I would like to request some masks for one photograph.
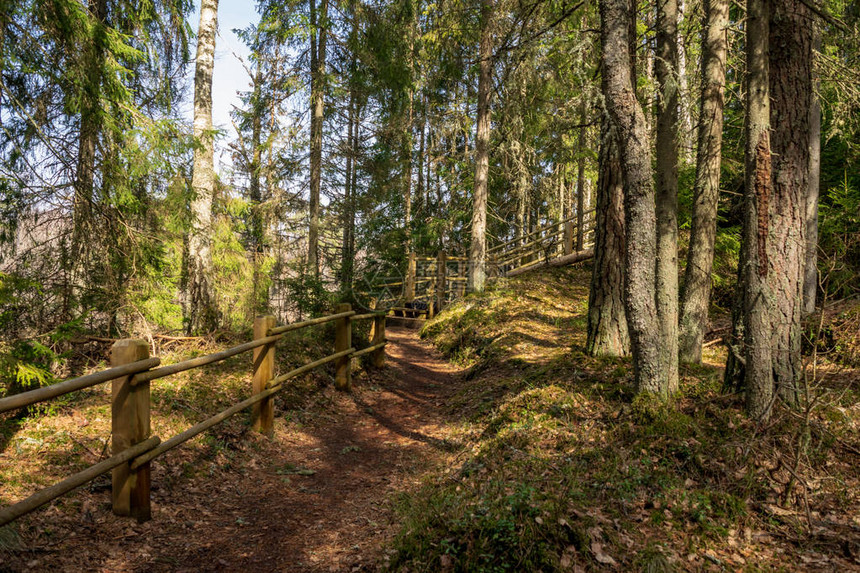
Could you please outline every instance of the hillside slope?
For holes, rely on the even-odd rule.
[[[500,281],[480,296],[473,295],[448,308],[421,332],[451,359],[470,367],[461,387],[447,405],[451,417],[459,420],[467,446],[454,465],[427,482],[419,492],[402,498],[398,507],[404,523],[390,568],[403,571],[761,570],[813,571],[860,570],[860,446],[857,372],[823,368],[830,376],[811,390],[822,398],[809,417],[780,409],[769,427],[757,429],[744,418],[741,396],[720,394],[720,350],[711,350],[704,367],[682,367],[682,391],[667,409],[634,398],[629,359],[592,358],[584,354],[588,269],[564,268]]]

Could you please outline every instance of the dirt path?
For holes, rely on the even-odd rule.
[[[443,462],[457,446],[445,440],[446,430],[440,407],[453,390],[457,371],[412,331],[390,328],[386,370],[357,376],[354,393],[344,394],[326,390],[322,396],[329,407],[316,408],[300,422],[287,413],[277,419],[274,442],[250,434],[240,439],[247,443],[231,458],[224,453],[229,469],[224,471],[222,454],[216,455],[213,475],[165,481],[155,466],[153,485],[166,484],[153,491],[154,520],[140,525],[113,517],[102,505],[76,532],[57,542],[56,548],[34,552],[17,563],[24,569],[127,571],[375,571],[385,542],[397,532],[391,503],[398,493],[417,485],[423,472]]]

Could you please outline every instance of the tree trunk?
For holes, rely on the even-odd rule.
[[[253,114],[251,139],[252,153],[251,163],[249,167],[249,196],[251,204],[250,217],[251,251],[253,259],[252,264],[253,271],[251,312],[252,316],[248,317],[250,323],[258,314],[264,314],[268,305],[268,289],[262,290],[260,285],[264,282],[261,275],[261,266],[264,254],[265,232],[262,209],[261,175],[262,163],[262,110],[261,93],[263,86],[263,75],[258,63],[253,86],[254,94],[251,100],[251,109]]]
[[[81,279],[78,275],[84,271],[91,240],[95,180],[97,147],[103,124],[102,119],[101,96],[106,39],[103,27],[107,13],[107,0],[89,0],[88,7],[91,17],[99,24],[94,27],[90,45],[86,46],[86,58],[84,64],[85,83],[79,87],[81,91],[80,106],[80,128],[78,138],[78,153],[73,184],[74,191],[73,208],[73,227],[71,245],[71,253],[65,297],[67,302],[73,298],[72,288],[80,285]],[[71,319],[66,313],[72,309],[68,302],[64,306],[65,320]]]
[[[576,223],[577,227],[576,236],[576,251],[582,251],[584,247],[584,222],[585,200],[585,145],[587,110],[585,103],[581,105],[579,120],[581,125],[579,129],[577,144],[577,174],[576,197],[577,201],[576,208]]]
[[[818,251],[818,210],[821,162],[821,110],[820,103],[817,93],[820,87],[820,81],[813,68],[813,80],[814,84],[811,96],[809,135],[809,178],[806,202],[806,254],[804,284],[804,312],[808,315],[815,311],[818,283],[817,255]],[[819,26],[816,22],[813,29],[813,46],[816,51],[821,49],[821,32]]]
[[[773,183],[771,203],[768,254],[770,290],[772,304],[771,321],[774,383],[781,400],[794,406],[799,400],[799,384],[803,368],[801,353],[804,275],[806,259],[805,224],[810,162],[809,136],[810,132],[810,110],[812,106],[812,27],[813,15],[802,0],[785,0],[772,3],[770,29],[772,46],[776,49],[770,51],[771,114],[773,150]]]
[[[746,149],[745,158],[745,182],[744,237],[741,256],[744,344],[744,381],[746,388],[747,411],[754,420],[764,421],[769,418],[773,401],[773,382],[769,304],[771,294],[768,289],[769,204],[771,192],[770,104],[769,75],[768,66],[769,26],[768,22],[769,0],[747,0],[746,36],[747,94],[745,128]]]
[[[486,277],[486,215],[488,196],[489,150],[490,128],[490,100],[492,88],[492,39],[491,18],[493,7],[492,0],[482,0],[481,17],[481,29],[477,117],[475,156],[476,160],[472,223],[471,228],[470,264],[468,280],[469,290],[476,292],[484,291]]]
[[[678,167],[678,52],[677,37],[678,7],[677,0],[660,0],[657,4],[656,62],[657,90],[656,168],[657,186],[656,196],[657,240],[656,297],[661,336],[660,355],[662,375],[671,393],[678,388],[678,265],[677,261],[678,227],[677,221]]]
[[[193,161],[191,214],[192,222],[187,244],[186,275],[186,320],[188,333],[212,331],[217,325],[212,282],[213,266],[211,253],[212,205],[215,187],[214,158],[214,138],[212,126],[212,81],[217,23],[218,0],[201,0],[194,91],[194,137],[200,144],[195,148]]]
[[[700,114],[698,130],[698,148],[691,229],[683,289],[681,294],[679,340],[680,359],[686,362],[701,363],[703,338],[708,322],[708,309],[712,284],[711,275],[713,262],[719,195],[726,59],[728,46],[727,35],[729,0],[705,0],[705,40],[702,49],[702,84]]]
[[[656,306],[655,277],[656,243],[656,220],[654,186],[644,112],[636,97],[634,79],[631,73],[630,42],[630,21],[634,14],[630,0],[604,0],[600,3],[603,70],[606,76],[605,91],[607,107],[618,137],[622,171],[625,185],[626,263],[625,289],[627,318],[632,347],[635,379],[638,391],[668,396],[669,388],[660,371],[660,338]]]
[[[687,52],[683,32],[683,24],[687,16],[684,0],[678,0],[678,30],[676,35],[678,50],[678,77],[679,103],[679,143],[681,150],[682,162],[686,165],[692,164],[693,158],[693,126],[687,68]]]
[[[357,133],[356,92],[355,87],[351,85],[348,105],[347,146],[344,198],[344,215],[341,272],[341,288],[344,293],[349,292],[353,281],[353,262],[354,254],[353,249],[355,218],[355,160]],[[353,67],[355,61],[353,56]]]
[[[601,126],[601,139],[598,164],[599,169],[596,199],[594,254],[589,301],[586,351],[593,356],[622,356],[629,353],[630,345],[624,299],[624,260],[626,248],[624,214],[624,195],[620,162],[616,139],[608,118],[604,115]]]
[[[327,30],[327,18],[328,0],[322,0],[318,11],[315,0],[310,0],[311,79],[310,178],[308,247],[308,269],[316,278],[320,275],[319,255],[320,202],[324,103]]]

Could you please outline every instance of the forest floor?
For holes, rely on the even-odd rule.
[[[398,528],[392,507],[399,493],[415,487],[425,473],[439,467],[459,448],[449,440],[441,406],[455,389],[457,370],[413,330],[388,329],[387,368],[356,373],[353,392],[346,394],[323,388],[300,408],[279,412],[273,441],[232,425],[194,448],[174,450],[153,465],[153,520],[142,524],[111,515],[106,478],[27,518],[4,543],[0,538],[0,571],[36,570],[41,571],[375,571],[386,559],[385,551]],[[69,430],[61,415],[45,418],[41,424]],[[10,472],[15,449],[0,453],[0,463]],[[39,451],[48,454],[49,444]]]
[[[860,304],[845,302],[827,315],[819,362],[811,372],[809,415],[777,405],[772,421],[763,428],[747,421],[741,395],[722,393],[723,328],[709,334],[703,365],[683,365],[680,390],[667,407],[636,398],[630,358],[593,358],[584,351],[589,271],[585,268],[562,268],[497,281],[482,295],[469,295],[426,324],[421,333],[391,328],[387,369],[357,372],[350,395],[332,390],[330,369],[299,379],[277,397],[275,437],[271,440],[252,432],[245,412],[153,462],[153,520],[142,524],[111,515],[107,476],[0,530],[0,571],[46,570],[143,571],[401,571],[405,572],[606,571],[860,571],[860,376],[855,345],[843,343],[860,332]],[[104,457],[109,433],[109,388],[101,385],[28,417],[0,419],[0,505],[11,503]],[[248,358],[177,375],[153,385],[153,433],[166,438],[248,395]],[[313,332],[286,340],[277,347],[281,372],[325,355],[333,332]],[[718,311],[715,327],[726,324]]]
[[[536,272],[492,283],[485,293],[464,298],[423,327],[422,336],[467,370],[457,391],[447,403],[447,417],[459,421],[464,452],[457,465],[437,474],[398,506],[403,529],[395,540],[392,569],[407,571],[860,571],[860,368],[848,346],[860,336],[860,300],[829,308],[815,366],[807,355],[809,414],[777,404],[770,424],[758,427],[744,416],[743,395],[721,391],[726,349],[719,342],[728,312],[713,308],[715,329],[709,334],[703,365],[681,365],[681,389],[666,406],[636,397],[630,358],[594,358],[585,353],[589,268],[570,267]]]

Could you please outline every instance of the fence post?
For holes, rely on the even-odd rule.
[[[351,317],[346,317],[336,320],[335,347],[335,352],[339,352],[347,350],[351,347],[352,343],[351,330]],[[337,390],[348,391],[351,389],[351,356],[345,356],[337,359],[336,363],[335,387]],[[336,306],[335,312],[336,314],[352,311],[351,303],[341,303]]]
[[[150,437],[150,381],[132,385],[132,375],[114,379],[112,383],[112,454],[116,455]],[[112,469],[112,502],[113,512],[117,515],[134,517],[140,522],[151,519],[150,493],[150,464],[146,463],[133,472],[128,462]],[[149,358],[149,345],[145,340],[135,339],[124,339],[114,343],[111,349],[111,366],[116,367]]]
[[[446,255],[444,251],[439,251],[437,257],[437,270],[436,293],[436,313],[440,312],[444,307],[446,296],[446,269],[447,265],[446,260]]]
[[[373,318],[373,328],[371,345],[376,345],[385,342],[386,338],[385,329],[386,317],[383,313]],[[384,347],[373,351],[372,356],[372,364],[374,367],[381,368],[385,366],[385,351]]]
[[[274,376],[275,350],[275,344],[271,343],[253,349],[252,375],[253,393],[257,394],[266,389],[266,385]],[[274,400],[271,396],[253,405],[252,420],[252,428],[269,437],[273,437],[274,429]],[[276,326],[276,320],[274,316],[268,315],[262,315],[255,318],[253,329],[254,340],[266,337],[269,330]]]
[[[568,255],[573,253],[574,239],[574,222],[570,220],[565,222],[564,226],[564,230],[563,239],[564,237],[563,254]]]
[[[404,287],[404,302],[409,303],[413,302],[415,297],[416,263],[415,252],[410,252],[408,255],[407,272]]]

